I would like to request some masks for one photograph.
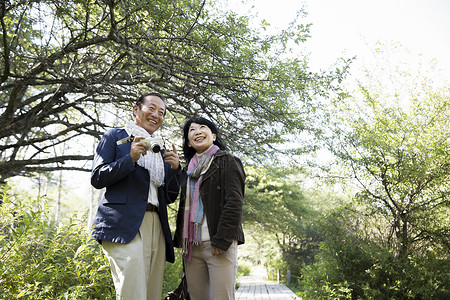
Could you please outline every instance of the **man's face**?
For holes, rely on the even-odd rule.
[[[159,97],[155,96],[147,96],[143,102],[140,107],[136,105],[134,107],[135,123],[139,126],[145,129],[149,134],[153,134],[162,125],[164,118],[166,108],[164,103]]]

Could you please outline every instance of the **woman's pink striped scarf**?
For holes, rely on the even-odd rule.
[[[203,218],[203,205],[199,191],[200,186],[203,174],[207,171],[214,157],[215,153],[219,150],[218,146],[214,145],[206,151],[205,151],[199,161],[197,155],[193,156],[189,163],[187,171],[188,178],[187,182],[185,207],[184,216],[183,237],[182,254],[184,258],[190,261],[191,255],[192,244],[197,245],[201,243],[201,230]]]

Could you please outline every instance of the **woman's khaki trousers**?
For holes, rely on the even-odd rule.
[[[238,267],[237,254],[237,241],[234,241],[227,251],[219,255],[213,255],[211,244],[208,240],[197,246],[193,245],[192,247],[191,262],[185,261],[185,267],[188,290],[192,300],[230,300],[235,299],[235,285]]]

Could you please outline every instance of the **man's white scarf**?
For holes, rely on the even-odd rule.
[[[139,166],[143,167],[148,170],[150,177],[151,182],[157,186],[161,186],[164,182],[164,166],[163,159],[160,153],[154,153],[150,148],[146,155],[141,155],[137,163]],[[147,138],[153,137],[155,135],[151,135],[143,128],[130,121],[125,124],[125,129],[128,135],[139,136]]]

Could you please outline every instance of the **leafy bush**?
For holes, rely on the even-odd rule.
[[[0,211],[0,271],[1,275],[0,290],[0,298],[5,299],[17,298],[32,299],[114,299],[114,290],[108,264],[97,242],[91,239],[81,216],[69,220],[59,227],[52,226],[42,199],[33,200],[25,199],[12,199],[4,189]]]
[[[0,197],[4,201],[0,205],[0,299],[100,299],[104,300],[115,299],[115,293],[108,262],[99,244],[91,238],[90,233],[86,230],[85,217],[81,215],[70,218],[59,227],[52,225],[43,199],[31,200],[23,196],[13,199],[4,188]],[[181,277],[182,267],[181,258],[174,265],[167,262],[163,290],[163,295],[178,286]]]
[[[249,264],[245,263],[239,263],[238,265],[238,269],[237,276],[239,277],[243,276],[247,276],[250,275],[251,271],[251,266]]]
[[[382,257],[378,256],[379,260],[366,272],[371,276],[363,290],[365,299],[450,299],[450,278],[447,273],[450,268],[450,259],[441,258],[437,258],[434,253],[430,252],[424,256],[420,255],[410,255],[407,262],[403,262],[392,258],[392,256],[386,257]]]
[[[176,248],[175,250],[175,254],[176,260],[174,264],[166,262],[166,267],[164,276],[163,287],[163,298],[167,293],[167,292],[171,291],[178,287],[179,284],[181,280],[183,265],[181,255],[181,250]]]
[[[390,249],[385,248],[375,243],[371,239],[365,238],[348,221],[344,215],[331,215],[323,225],[324,233],[326,240],[321,246],[321,252],[316,257],[316,262],[302,269],[302,279],[299,286],[300,296],[304,299],[430,299],[450,299],[450,280],[448,273],[450,266],[450,259],[444,251],[430,250],[427,254],[411,253],[406,261],[402,260]],[[440,256],[435,255],[439,252]]]

